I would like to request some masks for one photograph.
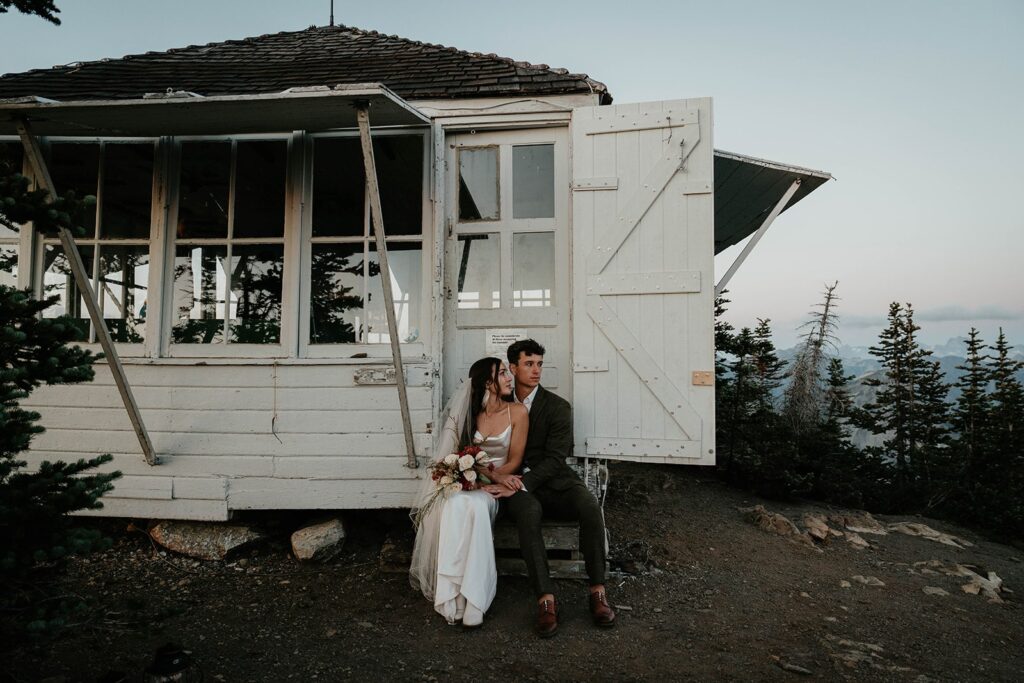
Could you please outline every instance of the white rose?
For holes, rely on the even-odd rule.
[[[471,469],[475,464],[475,458],[471,455],[462,455],[458,460],[458,463],[461,470],[464,471]]]
[[[453,477],[449,475],[444,475],[440,480],[440,486],[444,487],[452,484],[454,481]]]
[[[457,461],[459,457],[456,453],[453,453],[446,455],[443,461],[446,465],[450,466],[454,465]]]
[[[462,490],[461,484],[456,482],[456,483],[449,484],[446,488],[447,495],[450,495],[454,493],[458,492]]]
[[[486,451],[482,451],[475,456],[477,463],[482,463],[488,460],[489,457]]]
[[[463,475],[468,482],[472,483],[476,481],[477,477],[477,473],[473,470],[469,470],[465,472],[464,471]]]

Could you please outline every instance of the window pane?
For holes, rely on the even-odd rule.
[[[98,186],[99,152],[99,144],[56,143],[51,146],[49,169],[57,193],[63,195],[72,190],[78,199],[96,195]],[[88,237],[95,237],[95,205],[83,215],[82,225]]]
[[[521,219],[530,218],[548,218],[554,216],[554,147],[552,144],[513,146],[513,218]]]
[[[91,328],[88,311],[76,285],[67,259],[61,247],[54,245],[47,245],[44,252],[43,297],[58,296],[58,303],[44,310],[43,315],[46,319],[66,315],[73,319],[78,332],[74,340],[85,341],[89,339]],[[92,246],[81,246],[79,251],[88,273],[92,273],[93,251]]]
[[[272,141],[241,141],[237,142],[235,213],[233,233],[235,237],[251,238],[258,237],[281,237],[284,232],[286,180],[287,142],[282,140]]]
[[[364,232],[364,218],[365,176],[360,143],[357,138],[323,138],[314,140],[313,205],[312,225],[314,236],[362,236]]]
[[[141,144],[107,144],[104,148],[104,164],[101,218],[101,237],[149,239],[152,193],[152,181],[154,148],[151,143]]]
[[[310,285],[310,344],[357,342],[361,336],[364,272],[363,243],[353,244],[312,244]]]
[[[456,258],[458,265],[458,308],[463,309],[490,309],[500,307],[500,253],[499,234],[485,234],[483,235],[463,235],[458,237]]]
[[[226,246],[204,246],[179,246],[176,250],[174,268],[172,341],[176,343],[223,343],[227,279],[225,266]]]
[[[21,174],[23,169],[22,154],[22,147],[20,143],[14,142],[0,142],[0,176],[6,176],[16,173]],[[18,233],[4,225],[0,224],[0,239],[5,238],[17,238]]]
[[[422,233],[423,179],[423,136],[382,136],[374,139],[374,156],[380,190],[380,196],[385,232],[388,236],[403,235],[418,235]]]
[[[513,235],[513,307],[548,307],[553,305],[555,258],[554,232],[522,233]]]
[[[499,218],[498,161],[498,147],[493,147],[459,150],[459,219],[463,221],[480,220],[495,220]]]
[[[230,172],[231,146],[230,142],[187,142],[182,144],[177,234],[177,238],[222,238],[227,236],[227,218]]]
[[[275,344],[280,342],[283,254],[283,245],[237,245],[232,248],[231,266],[230,333],[229,342],[234,343],[261,344]]]
[[[387,245],[391,286],[399,338],[401,342],[414,342],[420,337],[421,303],[422,247],[420,243],[389,243]],[[369,252],[369,280],[365,310],[366,320],[366,343],[390,343],[378,255],[374,249]]]
[[[115,342],[130,342],[137,343],[144,342],[149,268],[149,246],[102,246],[100,250],[100,301],[106,323]]]
[[[17,287],[18,263],[18,250],[16,246],[0,245],[0,285],[12,287]]]

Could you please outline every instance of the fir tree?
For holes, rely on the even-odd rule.
[[[66,557],[109,543],[94,531],[77,527],[67,513],[102,507],[99,498],[110,489],[119,472],[96,474],[93,469],[111,460],[109,454],[74,463],[42,462],[36,471],[26,471],[26,463],[17,457],[29,447],[32,437],[42,431],[38,413],[22,409],[18,403],[41,384],[65,384],[92,380],[95,354],[70,344],[80,335],[74,320],[66,317],[46,319],[40,314],[57,301],[57,296],[39,302],[18,289],[0,285],[0,584],[0,605],[7,611],[15,611],[31,631],[60,626],[66,611],[75,607],[64,601],[43,600],[39,580],[44,573],[60,568]],[[20,225],[31,221],[35,230],[51,235],[63,226],[80,233],[80,219],[91,198],[79,201],[72,192],[51,199],[46,191],[30,189],[28,179],[17,173],[0,174],[0,222],[18,231]]]
[[[992,385],[989,410],[990,424],[989,440],[993,448],[1014,453],[1019,457],[1024,457],[1024,390],[1018,377],[1019,373],[1024,372],[1024,361],[1019,361],[1010,357],[1011,348],[1001,327],[995,345],[991,347],[994,355],[988,357],[988,376]]]
[[[988,395],[989,371],[986,363],[990,358],[983,353],[984,345],[977,330],[972,327],[966,342],[966,358],[963,365],[958,365],[957,369],[963,372],[955,385],[960,391],[952,416],[952,426],[958,435],[958,445],[962,459],[962,467],[968,470],[984,461],[985,457],[984,451],[987,440],[987,424],[990,418],[990,403]]]

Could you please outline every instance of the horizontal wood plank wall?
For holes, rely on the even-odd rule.
[[[154,467],[146,465],[108,369],[97,364],[95,381],[85,385],[40,387],[23,405],[40,413],[46,431],[35,438],[26,459],[33,468],[44,460],[75,460],[109,452],[114,458],[103,471],[121,470],[123,476],[104,500],[105,508],[90,515],[226,520],[234,509],[311,509],[404,507],[410,505],[421,474],[406,467],[401,417],[395,385],[356,385],[358,365],[155,365],[127,365],[126,370],[161,464]],[[429,366],[411,365],[407,367],[408,391],[418,454],[429,454],[432,389]]]

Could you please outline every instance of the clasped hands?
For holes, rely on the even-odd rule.
[[[482,489],[491,495],[493,498],[498,499],[511,496],[523,488],[521,476],[513,474],[508,474],[490,473],[489,476],[494,483],[483,486]]]

